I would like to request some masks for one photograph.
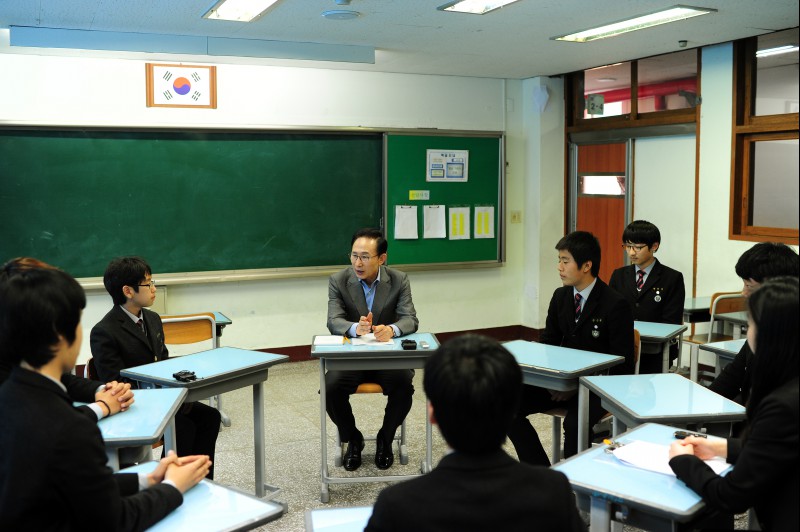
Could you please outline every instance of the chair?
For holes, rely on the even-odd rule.
[[[561,460],[561,442],[562,420],[567,414],[567,408],[557,407],[543,413],[553,417],[552,426],[552,463],[555,464]],[[634,329],[634,374],[639,374],[639,363],[641,343],[639,330]],[[612,422],[613,417],[608,411],[595,425],[593,429],[599,425]]]
[[[165,315],[161,317],[163,327],[165,344],[172,345],[184,345],[210,341],[211,348],[218,347],[216,331],[216,324],[213,313],[199,313],[187,315]],[[220,411],[222,422],[225,427],[231,427],[231,419],[222,411],[221,396],[217,395],[209,398],[209,403]],[[190,354],[188,352],[175,355]]]
[[[404,419],[401,425],[399,435],[395,434],[394,440],[397,444],[399,460],[402,465],[408,464],[408,455],[406,441],[406,420]],[[383,393],[382,387],[376,383],[361,383],[356,390],[355,394],[364,394]],[[339,451],[334,454],[334,461],[336,468],[342,465],[343,456],[345,452],[344,444],[340,440],[339,432],[336,429],[336,447]],[[364,441],[375,441],[375,437],[368,437],[364,436]]]
[[[682,340],[690,344],[690,379],[695,382],[700,378],[698,374],[699,356],[699,346],[706,343],[729,340],[733,339],[733,335],[726,335],[723,331],[715,332],[714,328],[717,315],[724,313],[745,310],[746,306],[746,301],[740,292],[720,292],[712,295],[710,306],[710,314],[709,329],[707,333],[700,333],[694,332],[689,336],[682,337]],[[703,379],[713,379],[713,376],[708,375],[704,372]],[[713,375],[713,371],[709,372]]]

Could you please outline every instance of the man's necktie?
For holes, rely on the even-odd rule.
[[[641,269],[637,271],[637,280],[636,282],[637,290],[641,291],[643,287],[644,283],[644,277],[645,271]]]
[[[575,319],[576,323],[579,319],[581,314],[581,305],[582,297],[578,292],[575,296]]]
[[[137,324],[140,329],[142,333],[145,333],[144,328],[143,321],[140,317],[137,322]]]

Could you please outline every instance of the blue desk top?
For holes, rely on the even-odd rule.
[[[581,377],[580,383],[599,396],[609,410],[616,409],[640,424],[648,421],[679,422],[720,421],[732,421],[744,419],[745,415],[744,407],[717,394],[708,389],[677,374],[649,374],[645,375],[622,375]]]
[[[725,313],[715,314],[715,320],[726,321],[738,325],[748,325],[748,311],[737,311]]]
[[[440,345],[435,335],[428,333],[420,333],[418,332],[393,339],[393,345],[354,345],[349,342],[339,345],[314,345],[312,340],[311,356],[319,356],[331,353],[341,354],[354,353],[379,353],[398,352],[408,355],[412,354],[416,351],[423,353],[427,352],[431,353],[437,349]],[[401,341],[406,339],[415,340],[418,344],[416,350],[402,350]],[[422,341],[426,341],[429,345],[429,349],[423,349],[418,345]]]
[[[208,532],[224,530],[229,531],[250,529],[273,520],[283,515],[284,507],[277,503],[259,499],[235,489],[223,486],[208,480],[203,480],[184,494],[183,504],[147,531],[172,532],[177,531]],[[151,472],[156,466],[158,462],[152,461],[125,469],[121,472]]]
[[[624,357],[604,354],[521,340],[513,340],[502,345],[515,357],[523,370],[556,376],[566,379],[594,373],[624,362]]]
[[[744,345],[747,339],[743,338],[742,339],[714,342],[700,345],[699,349],[711,352],[716,354],[722,358],[732,359],[737,355]]]
[[[159,440],[165,429],[168,422],[182,404],[187,394],[186,389],[175,388],[171,389],[134,390],[135,401],[127,411],[101,419],[98,423],[103,439],[107,447],[122,447],[144,445],[149,445]]]
[[[367,506],[363,507],[335,508],[326,508],[305,511],[305,528],[307,532],[352,532],[356,531],[360,532],[364,530],[371,516],[373,508],[372,506]]]
[[[283,355],[253,351],[229,347],[222,347],[122,370],[121,375],[129,379],[174,387],[183,387],[190,388],[232,378],[244,374],[254,373],[288,360],[287,356]],[[173,374],[182,370],[190,370],[195,372],[197,381],[181,382],[174,379]]]
[[[683,522],[689,519],[704,506],[701,498],[676,477],[644,470],[623,464],[611,454],[605,452],[606,445],[590,449],[553,466],[553,468],[566,474],[575,490],[585,495],[594,496],[635,507],[644,508],[649,512]],[[638,440],[667,445],[674,441],[675,428],[656,424],[645,424],[617,436],[616,441],[627,442]]]
[[[686,325],[669,324],[641,321],[634,321],[634,328],[638,330],[642,340],[647,340],[666,341],[682,333],[687,329]]]
[[[711,302],[711,296],[702,296],[704,297],[685,298],[684,307],[684,312],[692,312],[705,310],[706,311],[710,310]]]

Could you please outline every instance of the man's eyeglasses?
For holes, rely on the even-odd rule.
[[[361,255],[355,253],[348,254],[348,255],[352,263],[355,263],[360,260],[362,263],[366,263],[370,261],[372,258],[377,257],[377,255],[373,256],[366,254]]]
[[[639,252],[648,247],[647,245],[643,244],[622,244],[622,248],[627,251],[634,250],[637,252]]]
[[[156,281],[154,280],[152,280],[147,283],[143,284],[139,284],[138,286],[143,287],[148,287],[152,289],[153,288],[156,286]]]

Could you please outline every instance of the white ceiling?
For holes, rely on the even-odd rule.
[[[214,0],[0,0],[0,28],[19,26],[115,32],[179,35],[374,47],[375,64],[257,58],[235,59],[216,56],[205,61],[214,63],[239,62],[390,72],[436,74],[516,79],[561,74],[616,62],[678,51],[680,39],[687,41],[686,50],[798,26],[798,0],[681,0],[693,5],[717,9],[717,13],[630,33],[623,36],[582,44],[553,41],[549,38],[675,5],[679,0],[523,0],[483,16],[443,12],[435,8],[448,0],[351,0],[350,5],[337,5],[336,0],[282,0],[267,15],[252,23],[237,23],[202,19]],[[361,16],[353,20],[327,20],[320,13],[333,9],[357,10]],[[0,52],[21,50],[5,47]],[[21,53],[42,53],[31,49]]]

